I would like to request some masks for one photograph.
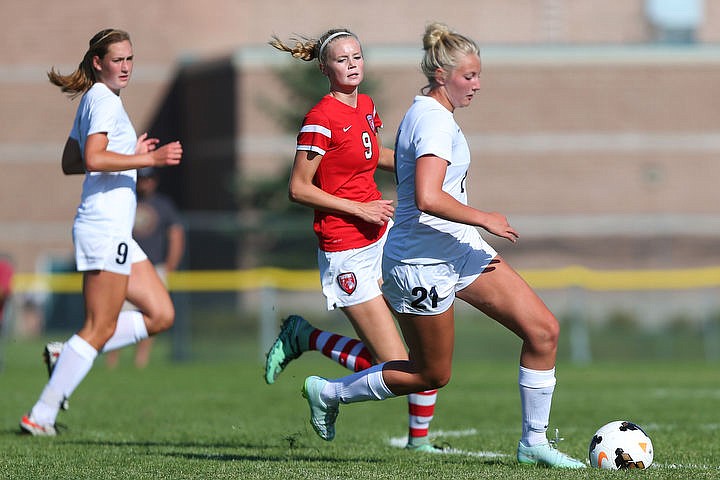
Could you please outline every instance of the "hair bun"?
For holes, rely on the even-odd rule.
[[[435,22],[427,25],[423,39],[423,46],[424,50],[429,50],[433,48],[437,43],[450,33],[450,30],[448,26],[442,23]]]

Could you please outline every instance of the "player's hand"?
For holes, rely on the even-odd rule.
[[[155,138],[148,138],[148,133],[144,133],[139,136],[136,144],[135,153],[138,154],[145,154],[155,150],[159,140]]]
[[[499,213],[495,212],[486,213],[488,218],[482,227],[489,232],[500,237],[515,243],[519,237],[519,234],[510,226],[506,217]]]
[[[358,217],[367,222],[373,224],[382,225],[388,222],[393,217],[394,213],[393,201],[381,199],[365,203],[360,203],[359,208]]]
[[[179,141],[175,141],[162,146],[148,153],[150,153],[153,159],[153,166],[157,167],[178,165],[181,160],[183,151],[181,143]]]

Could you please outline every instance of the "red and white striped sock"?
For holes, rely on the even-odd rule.
[[[437,395],[437,390],[428,390],[423,392],[411,394],[408,395],[409,429],[408,440],[408,444],[413,445],[428,443],[428,432],[430,423],[433,419]]]
[[[329,332],[323,331],[316,328],[310,335],[309,342],[309,349],[318,351],[327,357],[333,360],[352,371],[356,372],[364,370],[373,365],[372,357],[369,351],[361,341],[356,339]]]

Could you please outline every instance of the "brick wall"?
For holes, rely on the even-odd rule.
[[[642,46],[653,39],[641,0],[597,2],[586,0],[458,1],[442,12],[436,2],[416,1],[409,10],[404,2],[260,1],[212,0],[201,2],[68,2],[52,3],[29,0],[4,3],[0,34],[4,52],[0,60],[0,252],[12,254],[20,271],[31,271],[45,254],[67,254],[71,251],[70,227],[80,190],[81,178],[61,175],[58,161],[77,103],[68,101],[43,76],[52,64],[66,72],[76,67],[93,32],[110,25],[129,30],[134,40],[136,61],[133,83],[123,92],[124,103],[139,132],[149,125],[179,65],[236,54],[240,92],[237,109],[240,122],[238,163],[252,175],[273,175],[290,157],[294,142],[252,101],[262,94],[281,92],[270,68],[287,59],[264,44],[273,32],[285,37],[298,33],[316,35],[331,26],[347,26],[360,35],[367,49],[368,71],[383,83],[376,100],[387,127],[385,135],[390,141],[400,117],[423,81],[416,69],[421,34],[426,21],[440,19],[477,39],[483,47],[483,90],[471,107],[456,114],[474,150],[472,200],[483,208],[500,210],[520,219],[546,215],[643,214],[719,214],[713,192],[720,131],[717,120],[720,68],[714,42],[720,41],[720,5],[705,1],[705,19],[698,31],[699,47],[666,48]]]

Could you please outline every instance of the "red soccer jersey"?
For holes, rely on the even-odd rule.
[[[297,140],[297,150],[313,151],[323,156],[313,181],[320,189],[338,197],[360,202],[369,202],[378,199],[382,196],[375,183],[374,176],[379,157],[379,148],[377,140],[377,129],[383,125],[376,112],[372,99],[367,95],[359,94],[356,109],[328,95],[322,98],[306,115]],[[382,237],[387,224],[381,226],[368,223],[354,216],[329,213],[315,210],[314,229],[319,239],[319,247],[325,251],[340,251],[367,246]]]

